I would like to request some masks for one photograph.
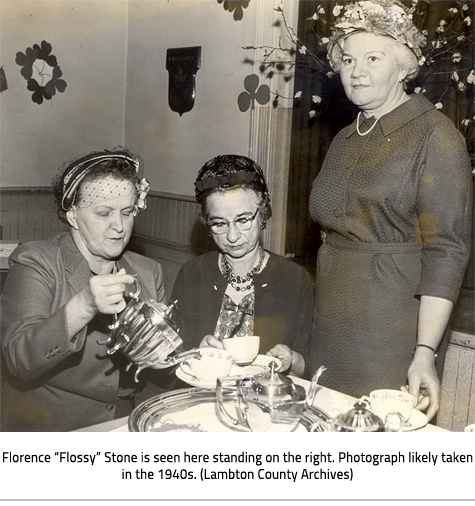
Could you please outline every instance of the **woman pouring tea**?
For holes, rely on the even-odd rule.
[[[408,384],[408,389],[420,402],[416,407],[426,409],[429,420],[438,409],[440,387],[435,365],[435,355],[446,329],[453,306],[457,299],[468,260],[471,230],[472,186],[470,163],[463,137],[448,118],[441,113],[421,94],[407,95],[405,83],[417,74],[418,61],[425,38],[414,25],[407,9],[398,1],[374,0],[346,4],[328,46],[328,56],[333,67],[339,73],[347,96],[360,110],[356,120],[335,137],[313,186],[310,201],[311,216],[323,227],[323,244],[318,252],[315,309],[311,353],[311,371],[324,363],[328,370],[322,384],[358,397],[378,388],[398,389]]]
[[[144,207],[148,184],[143,177],[143,163],[141,158],[122,148],[112,151],[94,152],[69,164],[57,179],[54,189],[59,217],[68,223],[69,230],[50,239],[21,245],[12,253],[10,268],[1,298],[2,357],[4,382],[2,394],[2,430],[49,431],[67,431],[128,415],[134,406],[134,393],[119,354],[107,355],[107,347],[99,343],[107,341],[109,326],[126,305],[125,296],[134,289],[134,279],[139,280],[144,296],[162,302],[164,295],[161,266],[154,261],[125,250],[131,236],[135,215]]]

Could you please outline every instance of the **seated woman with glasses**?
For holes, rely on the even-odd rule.
[[[260,235],[272,213],[267,185],[262,170],[259,165],[247,157],[238,155],[220,155],[207,162],[200,170],[195,184],[197,201],[201,206],[200,220],[208,226],[219,251],[205,254],[191,260],[182,267],[177,277],[171,299],[177,301],[176,323],[179,328],[179,333],[187,348],[202,346],[223,347],[222,342],[225,338],[249,335],[260,335],[260,352],[279,358],[282,363],[281,369],[300,376],[304,375],[311,328],[314,295],[310,277],[305,269],[292,261],[263,249],[259,243]]]

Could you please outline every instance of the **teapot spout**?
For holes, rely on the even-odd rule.
[[[162,360],[155,361],[151,368],[160,369],[171,367],[176,365],[188,359],[195,357],[201,356],[199,349],[195,349],[184,352],[178,354],[173,356],[169,356]]]
[[[322,365],[317,370],[312,378],[311,382],[306,398],[305,405],[305,409],[309,409],[313,404],[317,390],[318,385],[318,381],[321,375],[326,369],[326,367]]]

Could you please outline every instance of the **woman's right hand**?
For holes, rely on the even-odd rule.
[[[82,329],[98,314],[116,314],[120,312],[125,308],[126,304],[124,297],[124,293],[127,284],[132,284],[135,278],[131,275],[126,274],[125,269],[121,269],[118,273],[112,274],[93,276],[82,290],[66,303],[65,307],[69,333],[69,337],[72,338]]]
[[[202,340],[200,343],[199,347],[211,347],[215,348],[224,349],[223,345],[222,340],[217,339],[215,336],[211,335],[206,335]]]
[[[126,304],[124,297],[124,293],[126,285],[134,283],[134,277],[126,273],[125,269],[122,268],[119,272],[112,274],[98,275],[91,277],[88,283],[80,293],[80,301],[84,311],[93,317],[97,314],[101,313],[106,314],[116,314],[120,312],[125,308]]]

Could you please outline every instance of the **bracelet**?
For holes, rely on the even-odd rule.
[[[433,352],[435,356],[437,356],[436,351],[432,346],[424,344],[416,344],[415,349],[418,347],[424,347],[429,349]]]

